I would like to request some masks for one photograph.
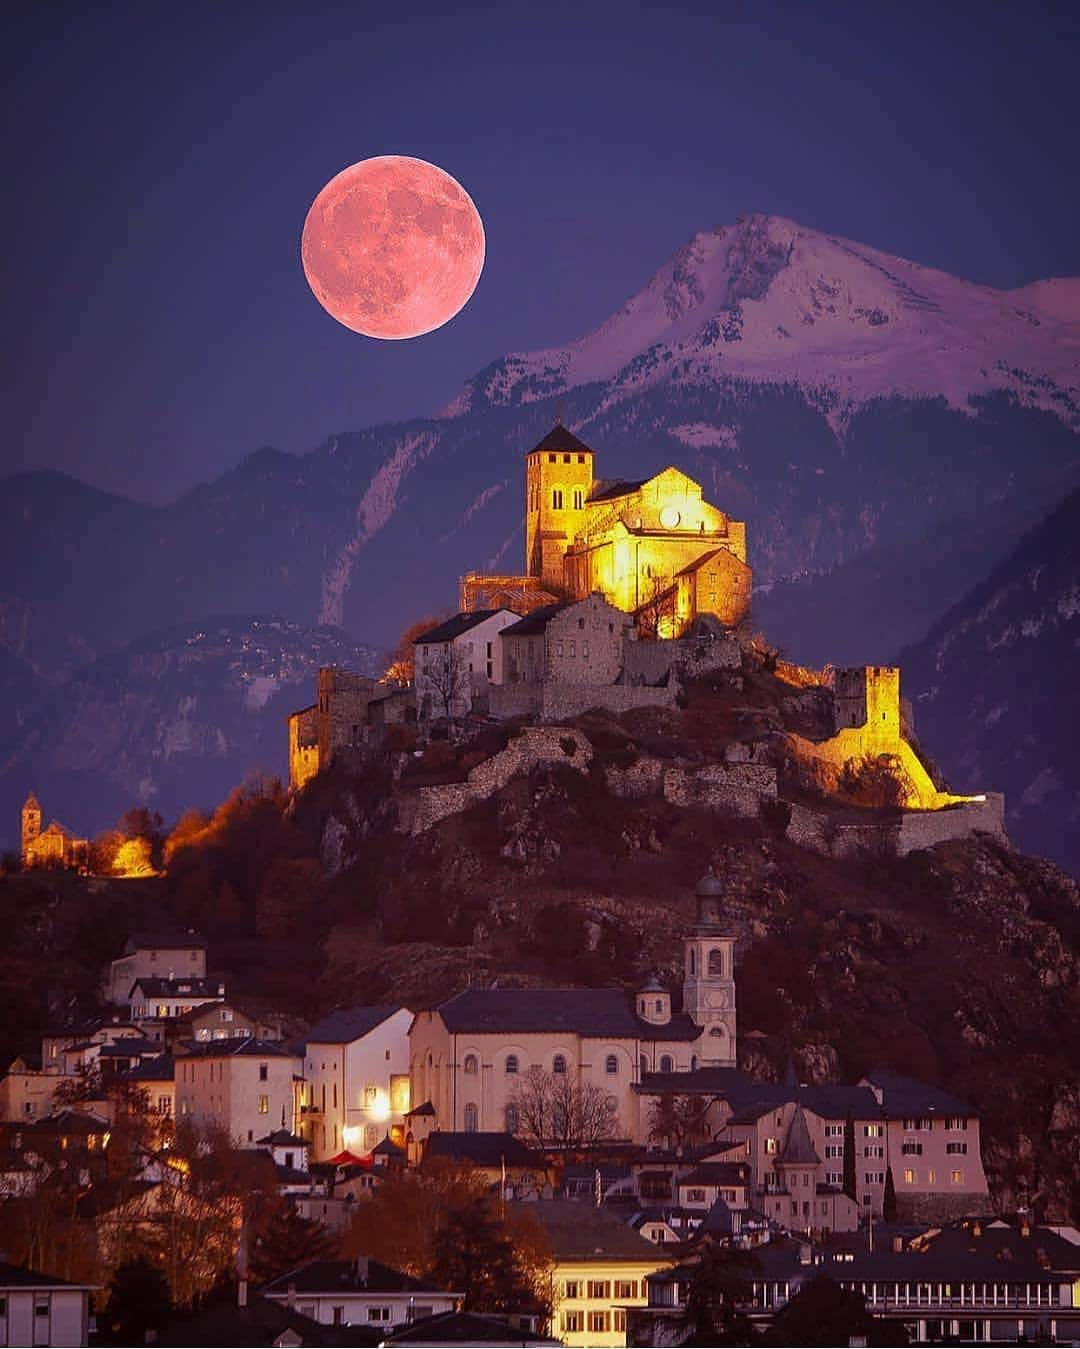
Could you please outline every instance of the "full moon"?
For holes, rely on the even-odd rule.
[[[471,198],[455,179],[435,165],[411,157],[392,155],[365,159],[345,169],[324,186],[310,206],[303,228],[301,250],[304,272],[313,294],[328,313],[346,327],[367,336],[392,340],[415,337],[439,328],[458,313],[473,294],[485,262],[485,238],[482,220]]]

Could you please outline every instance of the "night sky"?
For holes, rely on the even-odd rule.
[[[8,198],[3,286],[6,300],[3,471],[54,467],[141,499],[163,501],[227,469],[264,443],[303,453],[337,431],[434,411],[495,356],[573,338],[607,317],[695,232],[751,211],[779,214],[1000,288],[1080,271],[1078,140],[1080,9],[1073,5],[593,4],[394,5],[117,2],[9,6],[2,49]],[[378,343],[342,329],[313,301],[299,266],[299,232],[314,193],[346,164],[386,152],[428,158],[458,177],[485,217],[488,265],[470,305],[445,328],[412,342]]]

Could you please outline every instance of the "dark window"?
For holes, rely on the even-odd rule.
[[[618,1060],[616,1055],[607,1055],[605,1067],[608,1074],[618,1074]]]
[[[660,1063],[660,1072],[667,1074],[674,1071],[674,1066],[672,1057],[666,1054],[661,1056]]]
[[[268,1080],[268,1065],[264,1063],[265,1064],[260,1064],[259,1071],[259,1080],[264,1081]]]
[[[565,1074],[567,1070],[565,1057],[561,1054],[556,1054],[553,1059],[553,1073],[560,1075]]]
[[[519,1061],[517,1055],[511,1054],[506,1057],[505,1064],[505,1072],[509,1075],[517,1074],[519,1070]]]

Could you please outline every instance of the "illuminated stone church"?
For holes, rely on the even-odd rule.
[[[672,466],[644,481],[604,480],[595,475],[595,452],[560,423],[527,455],[525,481],[525,573],[521,576],[467,575],[462,582],[462,610],[504,606],[523,612],[559,600],[578,600],[596,592],[661,637],[680,636],[699,616],[710,615],[727,627],[737,627],[749,614],[752,573],[746,561],[746,526],[704,500],[701,486]]]

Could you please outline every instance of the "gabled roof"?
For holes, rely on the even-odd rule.
[[[416,1107],[411,1109],[406,1113],[405,1118],[434,1116],[436,1113],[434,1106],[429,1099]]]
[[[154,1058],[143,1058],[139,1064],[125,1072],[122,1076],[125,1081],[160,1081],[173,1080],[175,1076],[175,1062],[172,1054],[162,1054]]]
[[[563,1031],[593,1039],[631,1038],[680,1041],[694,1041],[702,1032],[685,1013],[674,1014],[665,1025],[653,1025],[636,1017],[632,995],[618,989],[575,989],[468,989],[440,1005],[437,1009],[449,1031],[504,1034]]]
[[[500,637],[521,637],[543,633],[549,621],[561,612],[569,607],[571,602],[564,601],[538,607],[514,623],[501,630]]]
[[[362,1258],[355,1260],[315,1260],[302,1265],[262,1286],[261,1294],[271,1297],[287,1297],[291,1287],[299,1294],[358,1292],[401,1293],[443,1293],[447,1296],[463,1296],[459,1293],[452,1294],[429,1282],[416,1279],[376,1260]]]
[[[508,1166],[528,1166],[543,1169],[544,1159],[542,1155],[533,1151],[512,1134],[504,1132],[432,1132],[425,1143],[425,1158],[441,1157],[470,1162],[476,1166],[499,1167],[504,1163]]]
[[[382,1004],[343,1009],[330,1013],[311,1028],[305,1037],[307,1043],[348,1044],[365,1036],[403,1008],[396,1004]]]
[[[687,1186],[739,1186],[748,1184],[749,1164],[734,1162],[723,1163],[713,1162],[702,1162],[691,1172],[678,1178],[677,1184],[680,1189]]]
[[[282,1041],[263,1041],[250,1037],[244,1038],[236,1036],[208,1042],[186,1042],[182,1057],[190,1058],[195,1057],[206,1058],[229,1057],[281,1057],[293,1059],[298,1057]]]
[[[811,1139],[802,1106],[797,1105],[790,1124],[784,1146],[776,1161],[777,1165],[818,1165],[821,1161]]]
[[[422,633],[413,639],[412,645],[425,644],[438,644],[450,642],[481,623],[501,612],[513,612],[508,610],[498,609],[491,609],[459,613],[442,623]]]
[[[133,981],[132,989],[141,988],[146,995],[153,997],[176,997],[182,995],[187,995],[207,1001],[224,1000],[223,986],[218,979],[192,976],[186,977],[162,978],[154,976],[142,976]]]
[[[284,1335],[291,1332],[301,1345],[365,1344],[378,1345],[382,1338],[382,1331],[367,1331],[366,1327],[339,1328],[322,1325],[293,1309],[249,1291],[247,1306],[237,1306],[235,1292],[231,1291],[200,1311],[188,1316],[179,1313],[159,1332],[157,1343],[163,1346],[183,1346],[187,1349],[197,1346],[260,1346],[278,1344]]]
[[[283,1127],[255,1141],[261,1146],[282,1147],[294,1147],[307,1148],[311,1146],[310,1140],[299,1137]]]
[[[704,553],[677,572],[675,576],[689,575],[696,571],[723,552],[735,564],[741,568],[746,568],[745,564],[728,549],[716,548]]]
[[[388,1134],[372,1149],[372,1155],[386,1156],[394,1158],[404,1157],[406,1154],[406,1150],[392,1140]]]
[[[89,1291],[100,1287],[100,1285],[76,1284],[55,1276],[41,1273],[18,1266],[0,1260],[0,1289],[81,1289]]]
[[[591,448],[582,441],[560,422],[557,422],[544,437],[529,453],[534,453],[539,451],[582,452],[592,453]]]
[[[623,1261],[652,1261],[655,1265],[664,1262],[664,1251],[635,1231],[622,1219],[588,1201],[562,1200],[541,1200],[515,1204],[516,1212],[534,1215],[543,1225],[556,1261],[582,1260],[602,1262]]]
[[[458,1344],[475,1345],[491,1342],[502,1345],[557,1345],[563,1342],[536,1334],[515,1324],[513,1316],[452,1311],[420,1319],[386,1335],[382,1342],[387,1345],[408,1344],[439,1346]]]

